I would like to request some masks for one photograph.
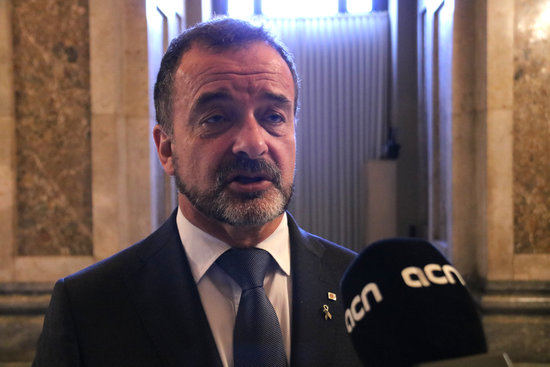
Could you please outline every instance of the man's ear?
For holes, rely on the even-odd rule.
[[[153,136],[155,144],[156,144],[157,152],[160,162],[163,167],[165,172],[169,175],[174,175],[174,165],[172,151],[172,139],[169,135],[165,133],[161,126],[157,124],[153,130]]]

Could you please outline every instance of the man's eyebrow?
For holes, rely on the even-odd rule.
[[[280,104],[292,104],[292,101],[285,96],[286,95],[269,92],[265,92],[264,94],[263,92],[263,97],[269,100],[271,100]]]
[[[193,105],[191,109],[192,110],[199,108],[208,104],[214,101],[225,100],[229,100],[232,98],[229,93],[228,93],[224,91],[216,91],[214,92],[206,92],[199,96]]]

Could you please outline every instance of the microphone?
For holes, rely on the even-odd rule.
[[[475,302],[465,285],[465,281],[459,273],[436,248],[426,241],[418,239],[395,238],[376,242],[364,249],[346,271],[341,282],[341,290],[345,311],[345,324],[355,349],[365,366],[384,366],[407,367],[421,363],[463,357],[488,352],[482,324]]]

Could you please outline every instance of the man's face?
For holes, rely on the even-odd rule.
[[[174,83],[172,162],[178,188],[185,197],[180,203],[212,219],[235,226],[262,225],[273,220],[282,214],[292,194],[295,164],[294,91],[293,80],[288,66],[274,49],[262,42],[256,42],[241,48],[215,53],[195,44],[185,55],[177,71]]]

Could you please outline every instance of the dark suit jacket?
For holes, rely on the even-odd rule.
[[[148,366],[221,366],[221,361],[177,230],[175,213],[156,231],[144,240],[113,256],[56,283],[47,313],[33,366],[61,367],[66,366]],[[292,217],[288,214],[291,246],[291,270],[293,278],[291,354],[291,366],[360,366],[345,329],[339,286],[340,277],[356,255],[352,252],[308,233],[298,227]],[[322,311],[323,304],[329,305],[332,319],[325,320]],[[338,301],[328,300],[328,291],[338,294]]]

